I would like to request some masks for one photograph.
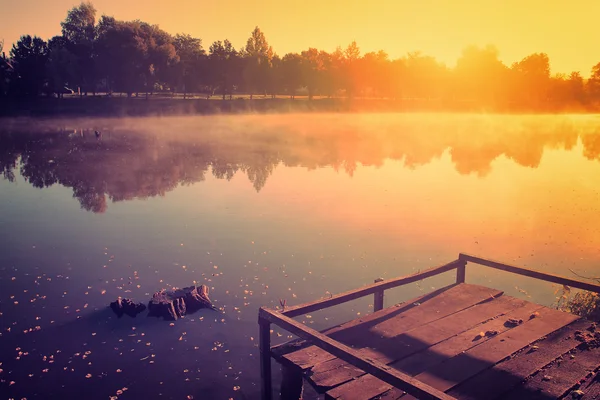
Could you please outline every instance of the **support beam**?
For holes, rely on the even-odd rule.
[[[331,297],[287,308],[281,313],[289,317],[293,317],[337,305],[369,295],[384,290],[413,283],[458,268],[459,259],[446,264],[432,268],[410,275],[398,278],[386,280],[363,287],[358,289],[352,290],[335,295]]]
[[[467,262],[465,261],[461,261],[457,269],[456,282],[457,284],[464,283],[465,283],[466,273],[466,266]]]
[[[374,312],[376,312],[382,310],[384,305],[384,291],[383,289],[379,291],[374,293]],[[385,280],[382,278],[378,278],[373,282],[376,283],[382,282]]]
[[[541,280],[569,286],[575,288],[581,289],[597,293],[600,293],[600,285],[567,278],[551,274],[511,265],[471,255],[459,253],[459,261],[470,262],[496,269],[534,278]]]
[[[272,400],[272,382],[271,363],[270,340],[270,322],[259,315],[259,345],[260,357],[261,379],[261,396],[262,400]]]

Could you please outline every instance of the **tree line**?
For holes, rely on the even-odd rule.
[[[154,25],[137,20],[125,22],[103,14],[97,21],[95,7],[89,1],[71,9],[61,23],[62,34],[47,40],[24,34],[6,55],[0,42],[0,97],[27,98],[42,96],[62,97],[66,93],[92,94],[101,93],[125,93],[129,96],[162,92],[215,96],[232,99],[235,94],[258,95],[268,97],[306,95],[310,100],[315,96],[340,97],[362,97],[470,103],[481,107],[535,109],[594,109],[600,99],[600,62],[593,67],[587,80],[577,71],[568,74],[551,74],[549,57],[544,53],[534,53],[509,66],[500,61],[497,49],[492,46],[483,47],[471,46],[464,49],[453,69],[429,56],[414,51],[399,59],[391,59],[384,50],[362,54],[356,42],[332,52],[310,48],[299,53],[288,53],[282,57],[275,53],[260,28],[256,27],[243,47],[236,49],[229,40],[215,41],[206,50],[201,39],[187,34],[172,35]]]

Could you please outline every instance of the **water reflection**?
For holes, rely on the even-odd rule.
[[[503,156],[524,167],[538,168],[545,149],[572,149],[581,140],[584,156],[590,160],[600,160],[600,128],[593,117],[557,117],[415,116],[384,116],[313,116],[308,127],[302,117],[235,117],[235,124],[224,117],[127,121],[86,121],[85,129],[79,126],[82,122],[59,123],[13,124],[0,133],[0,167],[5,180],[14,181],[17,173],[34,187],[43,188],[58,184],[71,188],[83,209],[97,213],[106,212],[108,200],[114,202],[164,195],[178,186],[202,182],[209,173],[216,178],[230,180],[238,173],[245,174],[257,192],[263,188],[278,165],[311,169],[330,167],[352,176],[359,165],[380,167],[387,159],[400,160],[405,167],[413,169],[426,165],[448,150],[455,168],[460,174],[474,174],[482,178],[491,172],[493,160]],[[93,131],[100,126],[104,127],[100,139]]]

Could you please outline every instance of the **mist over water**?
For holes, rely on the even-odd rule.
[[[157,397],[235,399],[257,398],[259,392],[257,310],[263,305],[276,307],[284,298],[290,306],[370,283],[376,278],[400,276],[455,259],[461,251],[571,277],[574,271],[587,276],[600,276],[600,188],[600,118],[596,116],[425,114],[356,114],[264,115],[119,119],[4,120],[0,129],[0,299],[0,394],[16,398],[69,398],[82,393],[89,399]],[[105,307],[119,296],[145,302],[160,288],[183,287],[195,282],[207,284],[220,314],[205,309],[172,323],[143,316],[118,319]],[[470,266],[466,279],[547,305],[553,303],[555,286]],[[371,298],[299,318],[319,330],[369,312]],[[387,305],[453,281],[448,274],[386,293]],[[288,334],[274,326],[273,342],[288,340]]]

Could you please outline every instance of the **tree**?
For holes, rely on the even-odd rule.
[[[251,99],[254,91],[265,93],[268,82],[268,76],[270,72],[272,57],[273,59],[273,49],[268,43],[263,32],[256,26],[247,41],[244,51],[245,65],[244,76],[248,91],[250,91]]]
[[[201,80],[200,77],[202,67],[201,64],[205,51],[202,47],[202,41],[198,38],[194,38],[190,35],[186,34],[177,34],[173,40],[173,44],[177,55],[180,61],[174,65],[176,72],[177,79],[183,86],[184,100],[188,91],[193,91],[197,90]]]
[[[548,92],[550,83],[550,68],[548,56],[544,53],[535,53],[526,57],[519,62],[513,64],[511,68],[515,75],[516,82],[514,87],[517,89],[517,96],[522,97],[525,101],[525,105],[537,109],[542,106],[548,96]]]
[[[433,99],[442,97],[447,92],[448,74],[448,69],[432,57],[423,55],[419,52],[411,52],[404,58],[404,62],[406,70],[405,91],[407,97],[423,99]]]
[[[138,35],[139,23],[135,22],[131,22],[115,21],[113,25],[104,30],[98,39],[97,48],[97,55],[99,64],[103,73],[106,77],[110,90],[114,89],[125,92],[129,96],[138,91],[144,86],[145,47],[143,42]]]
[[[361,82],[360,65],[360,49],[355,41],[352,41],[344,51],[344,57],[342,63],[343,84],[348,97],[353,97],[355,94]]]
[[[179,58],[176,53],[172,37],[157,25],[152,25],[138,21],[133,21],[136,26],[135,33],[137,37],[138,47],[143,55],[143,59],[141,68],[145,80],[144,84],[147,98],[149,93],[154,91],[155,84],[159,81],[166,82],[168,79],[169,68],[178,62]]]
[[[46,81],[46,64],[48,57],[48,47],[46,42],[37,36],[26,35],[21,37],[17,43],[13,45],[10,54],[13,69],[12,74],[13,93],[19,96],[33,97],[42,93],[44,85]]]
[[[63,37],[67,40],[67,48],[76,58],[76,66],[74,80],[74,84],[78,86],[81,94],[96,90],[96,67],[94,57],[94,45],[97,36],[95,22],[96,10],[90,2],[82,2],[79,6],[75,7],[68,11],[66,19],[61,24]]]
[[[77,59],[68,49],[68,40],[62,36],[56,36],[48,42],[48,59],[46,67],[47,71],[49,92],[55,93],[58,97],[62,97],[65,87],[69,86],[75,78],[76,74],[75,68]]]
[[[306,86],[308,91],[309,100],[312,100],[316,91],[325,89],[325,75],[328,63],[328,55],[325,51],[320,51],[315,48],[309,48],[309,49],[301,53],[302,64],[301,65],[303,82]]]
[[[507,89],[508,69],[499,59],[499,53],[495,46],[489,45],[483,49],[476,46],[470,46],[464,49],[461,56],[457,61],[454,71],[455,76],[454,83],[454,96],[462,100],[474,101],[480,105],[496,105],[507,100]]]
[[[219,88],[224,101],[228,93],[231,99],[235,86],[240,82],[240,73],[241,65],[238,53],[229,40],[225,39],[223,42],[219,41],[215,41],[210,47],[209,52],[209,74],[213,89]]]
[[[9,77],[12,71],[12,65],[3,50],[4,46],[4,42],[3,39],[0,43],[0,98],[4,97],[8,95],[9,85],[9,81],[10,83]]]
[[[283,57],[281,66],[282,70],[282,82],[284,87],[289,95],[293,100],[297,89],[304,84],[302,66],[303,59],[298,53],[288,53]]]
[[[592,67],[591,75],[587,83],[586,88],[591,100],[594,102],[600,101],[600,62]]]
[[[360,78],[359,83],[363,90],[365,95],[369,94],[381,97],[390,94],[389,87],[391,79],[391,65],[387,53],[381,49],[378,52],[374,52],[366,53],[359,61],[358,70],[358,74]]]

